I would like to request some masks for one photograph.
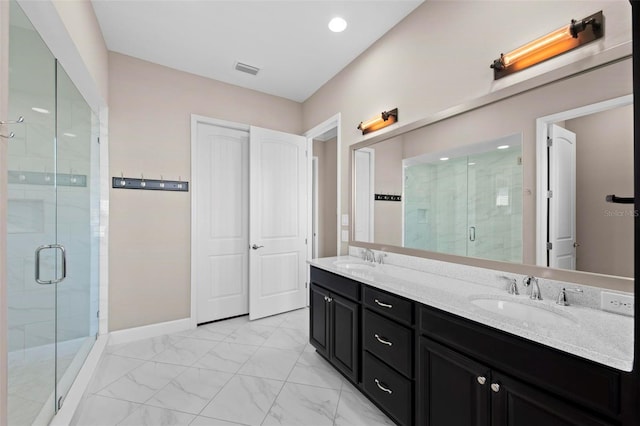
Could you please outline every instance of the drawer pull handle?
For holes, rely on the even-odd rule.
[[[498,393],[500,390],[500,385],[497,383],[492,383],[491,386],[492,391],[496,393]]]
[[[482,376],[478,376],[477,379],[477,380],[480,385],[484,385],[486,382],[486,378]]]
[[[378,379],[376,377],[374,380],[379,389],[389,394],[391,394],[393,393],[392,390],[389,389],[381,385]]]
[[[374,334],[374,336],[380,343],[385,345],[392,346],[392,342],[382,339],[378,334]]]
[[[381,302],[377,299],[374,300],[376,304],[382,307],[388,308],[392,308],[392,305],[390,304],[383,303]]]

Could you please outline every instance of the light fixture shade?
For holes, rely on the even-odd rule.
[[[358,125],[357,129],[361,130],[363,135],[376,131],[395,123],[398,121],[398,109],[396,108],[388,111],[384,111],[377,116],[370,119],[362,122]]]
[[[604,36],[604,17],[601,11],[580,20],[573,20],[567,25],[543,36],[505,54],[501,54],[490,66],[494,71],[494,80],[498,79],[527,68],[591,42]]]

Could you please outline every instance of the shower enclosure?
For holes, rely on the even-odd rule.
[[[8,368],[8,421],[10,425],[47,424],[63,404],[65,396],[95,341],[98,329],[99,155],[99,126],[98,119],[62,67],[49,50],[17,3],[12,1],[10,7],[9,92],[9,119],[16,122],[5,126],[14,136],[1,142],[8,144],[8,211],[7,234],[8,318]]]
[[[410,162],[404,166],[404,236],[404,246],[414,248],[458,255],[514,262],[522,262],[522,176],[520,135],[476,145],[473,152],[449,157],[442,154],[432,154],[428,158]]]

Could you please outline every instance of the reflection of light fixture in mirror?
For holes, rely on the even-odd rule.
[[[472,166],[476,164],[475,162],[470,162],[469,161],[468,166]]]
[[[43,114],[48,114],[51,112],[48,110],[43,108],[37,107],[32,107],[31,109],[35,112],[37,112]]]
[[[445,161],[449,160],[449,157],[442,157],[441,156],[440,161]]]
[[[499,150],[508,149],[509,147],[509,145],[501,145],[496,148]]]
[[[501,54],[499,58],[492,63],[490,67],[494,69],[494,79],[496,80],[510,74],[524,69],[559,55],[602,37],[604,33],[604,17],[601,11],[580,20],[571,20],[571,23],[505,54]]]
[[[66,133],[63,133],[63,135],[71,138],[75,138],[77,135],[73,133],[68,132],[64,132]]]
[[[398,122],[398,109],[397,108],[387,111],[383,111],[380,115],[366,121],[362,122],[358,125],[357,129],[361,130],[363,135],[371,132],[379,130],[392,124]]]

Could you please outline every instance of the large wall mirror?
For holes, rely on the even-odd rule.
[[[632,71],[630,58],[601,66],[538,87],[405,132],[396,131],[391,137],[375,137],[352,147],[352,243],[413,253],[445,260],[476,259],[502,262],[506,265],[534,265],[541,268],[581,272],[575,280],[590,274],[597,280],[623,282],[622,288],[632,289],[634,252],[633,247],[633,204],[608,203],[606,196],[633,197],[633,142]],[[483,266],[482,261],[468,263]]]

